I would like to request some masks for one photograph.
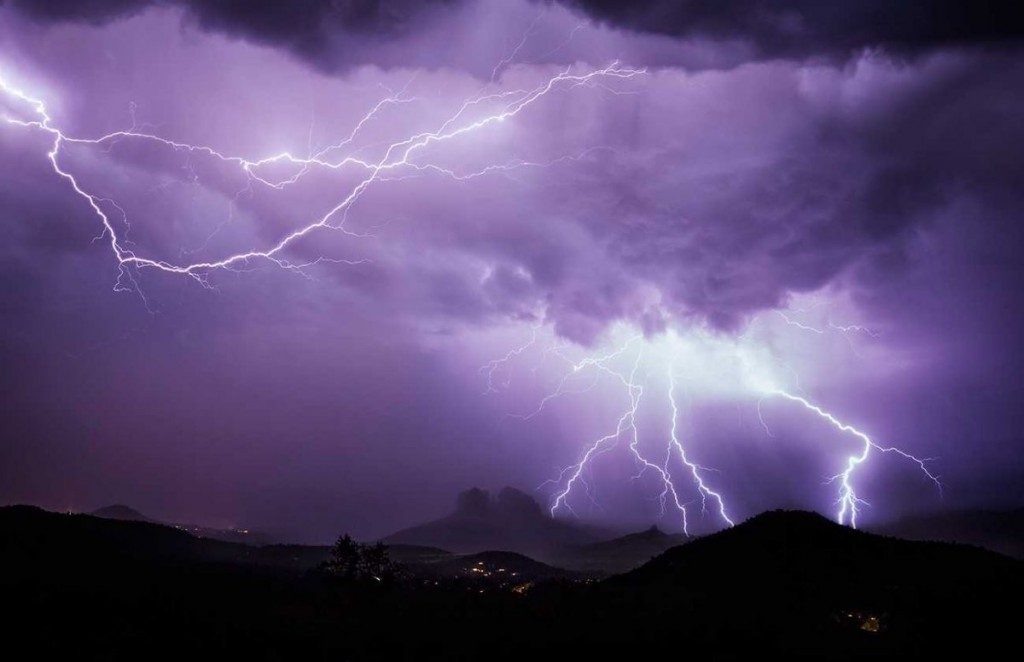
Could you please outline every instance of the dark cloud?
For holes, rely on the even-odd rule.
[[[376,32],[387,32],[404,26],[428,5],[452,5],[459,0],[309,0],[292,3],[269,0],[49,0],[42,2],[31,0],[5,0],[6,4],[39,21],[79,21],[102,23],[123,18],[152,7],[182,7],[189,11],[203,24],[213,28],[243,33],[269,42],[296,43],[300,40],[316,41],[331,30],[346,30]]]
[[[157,0],[49,0],[42,2],[34,0],[0,0],[0,4],[12,7],[32,19],[43,22],[82,22],[100,24],[128,16],[156,4]]]
[[[0,128],[0,230],[0,308],[9,318],[0,337],[0,383],[5,399],[0,435],[0,499],[36,500],[57,507],[127,501],[158,514],[161,496],[191,485],[166,518],[204,520],[202,513],[249,513],[326,537],[340,521],[367,532],[429,514],[467,483],[539,485],[617,412],[619,392],[587,395],[608,400],[560,420],[538,417],[534,427],[496,426],[498,404],[480,397],[480,364],[508,353],[541,318],[565,339],[600,344],[619,320],[653,334],[704,327],[747,332],[768,318],[790,333],[803,386],[873,432],[941,459],[956,505],[978,476],[1020,474],[1019,455],[1000,446],[1020,430],[1021,231],[1024,125],[1018,119],[1024,69],[1017,52],[942,48],[913,60],[866,51],[847,61],[778,59],[735,66],[655,67],[635,80],[558,90],[511,121],[417,153],[415,160],[469,173],[491,164],[546,163],[462,181],[411,168],[369,188],[346,220],[364,238],[317,231],[288,250],[287,259],[367,258],[362,265],[324,263],[301,275],[255,263],[209,275],[214,291],[149,268],[137,274],[155,315],[135,296],[114,294],[117,266],[90,210],[49,167],[47,136],[20,126]],[[621,52],[625,62],[715,62],[724,42],[680,50],[680,40],[605,28],[574,30],[580,19],[559,4],[509,2],[416,6],[411,3],[304,3],[302,13],[254,3],[188,4],[184,35],[179,12],[139,10],[155,3],[12,3],[39,20],[72,20],[60,30],[24,29],[28,20],[3,13],[4,72],[51,103],[56,122],[78,135],[96,136],[128,126],[132,118],[162,135],[253,157],[336,144],[388,91],[402,89],[415,102],[387,108],[351,146],[365,157],[397,137],[434,128],[481,88],[499,62],[525,42],[515,65],[493,77],[493,90],[529,88],[553,76],[552,60],[606,63]],[[317,171],[286,191],[247,186],[236,166],[125,139],[101,148],[69,147],[63,162],[101,195],[118,201],[132,219],[132,250],[177,261],[267,247],[337,202],[359,173]],[[782,489],[798,500],[786,454],[775,479],[742,480],[755,473],[738,437],[763,438],[761,425],[730,408],[693,439],[716,438],[709,464],[758,493],[745,510],[763,507]],[[842,300],[880,335],[861,339],[803,333],[779,322],[772,310],[800,295]],[[804,50],[736,28],[706,27],[672,33],[751,42],[756,60],[770,54],[838,53],[849,43],[898,43],[861,28],[855,40],[828,42],[839,27],[815,12]],[[529,412],[543,390],[543,372],[562,363],[538,350],[539,382],[525,356],[509,370]],[[905,46],[985,41],[925,28]],[[361,61],[377,65],[324,77],[286,51],[326,69]],[[815,471],[804,502],[824,505]],[[201,30],[283,47],[257,49]],[[2,111],[20,117],[32,110],[8,98]]]
[[[751,42],[760,56],[801,58],[816,55],[845,55],[865,47],[882,46],[897,50],[920,51],[946,45],[989,44],[1019,40],[1024,34],[1024,13],[1016,2],[963,2],[959,0],[924,0],[897,2],[886,0],[860,0],[853,2],[828,2],[816,0],[636,0],[629,2],[614,0],[557,0],[613,25],[629,29],[686,38],[703,38]]]
[[[357,64],[455,66],[484,76],[524,32],[543,37],[541,47],[523,42],[521,56],[536,61],[595,61],[630,53],[634,61],[662,66],[676,64],[699,69],[735,66],[741,62],[778,58],[834,57],[844,59],[867,47],[883,47],[894,52],[919,53],[950,45],[1016,45],[1024,34],[1024,12],[1013,2],[960,2],[956,0],[825,2],[814,0],[688,0],[638,0],[630,3],[611,0],[512,0],[492,5],[481,0],[312,0],[291,3],[266,0],[58,0],[51,2],[0,0],[36,21],[102,24],[157,7],[180,9],[185,24],[289,51],[322,71],[340,71]],[[636,44],[623,52],[622,38],[613,38],[613,51],[594,46],[594,40],[564,38],[573,25],[560,6],[595,19],[607,27],[678,39],[675,47],[656,42]],[[474,35],[459,34],[458,25],[468,14],[478,18],[491,10],[502,18],[496,23],[483,22]],[[479,54],[481,42],[490,42],[494,53],[484,61],[465,57],[468,47]],[[718,43],[718,52],[685,47],[690,41]],[[435,38],[450,34],[449,42]]]
[[[1019,144],[1013,97],[1024,74],[1013,54],[938,54],[909,64],[868,53],[846,66],[773,62],[682,77],[672,71],[651,72],[616,96],[594,88],[538,105],[494,144],[483,162],[472,141],[457,142],[442,159],[466,172],[493,158],[548,162],[602,145],[581,159],[546,169],[478,179],[471,186],[430,175],[374,187],[350,221],[367,229],[382,221],[381,242],[359,244],[340,255],[372,259],[372,264],[337,277],[372,309],[444,325],[530,317],[542,310],[563,336],[590,344],[615,320],[643,321],[667,316],[733,331],[762,311],[784,305],[793,294],[816,290],[835,282],[867,260],[899,263],[906,246],[954,199],[1013,198],[1022,161],[1012,146]],[[152,228],[136,224],[132,235],[154,255],[173,260],[185,246],[203,244],[203,225],[190,237],[173,219],[194,216],[191,197],[178,208],[164,202],[154,214],[145,198],[161,180],[195,175],[209,193],[201,218],[215,218],[244,182],[202,170],[200,161],[181,171],[178,155],[159,150],[133,151],[128,144],[109,153],[116,163],[131,166],[133,174],[108,192],[134,213],[146,213]],[[244,233],[224,237],[208,258],[274,241],[284,226],[297,227],[318,209],[330,209],[335,184],[323,181],[293,196],[260,191],[238,198],[235,206],[248,217]],[[378,24],[386,10],[328,3],[294,24],[313,25],[333,7],[360,25]],[[480,17],[465,16],[431,43],[430,53],[475,31]],[[206,125],[237,127],[231,94],[203,116]],[[192,52],[160,54],[161,65],[181,57],[180,79],[206,80]],[[460,73],[437,71],[410,95],[467,83]],[[244,112],[252,141],[260,142],[263,108],[254,105]],[[232,4],[204,4],[205,20],[230,22]],[[298,261],[317,258],[319,237],[291,254]],[[299,82],[281,89],[281,100],[307,94]],[[443,101],[419,106],[430,114],[447,112]],[[402,72],[390,72],[389,88],[402,87]],[[278,117],[292,124],[297,117],[291,109]],[[159,81],[154,93],[165,94],[166,84]]]
[[[35,2],[31,0],[6,0],[7,4],[33,19],[42,22],[83,22],[99,24],[124,18],[151,8],[179,8],[185,11],[186,20],[197,24],[203,29],[221,32],[263,44],[285,48],[312,60],[323,57],[328,45],[347,34],[397,35],[412,28],[416,20],[429,10],[440,9],[457,4],[461,0],[304,0],[300,2],[282,2],[270,0],[58,0],[51,2]]]
[[[177,0],[203,29],[219,31],[269,45],[283,47],[316,60],[324,57],[331,43],[339,39],[343,41],[346,34],[367,34],[394,37],[411,30],[430,10],[442,10],[449,6],[457,4],[458,0],[318,0],[294,3],[261,0],[255,2],[244,0]]]

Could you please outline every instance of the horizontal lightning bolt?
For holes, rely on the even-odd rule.
[[[872,338],[878,338],[879,334],[870,328],[860,325],[853,324],[847,325],[841,325],[828,320],[827,325],[828,329],[845,334],[856,332],[865,334]],[[821,335],[827,333],[824,329],[805,324],[792,318],[782,311],[776,310],[775,312],[786,324],[797,328],[806,331]]]
[[[38,129],[51,136],[52,144],[47,156],[55,173],[69,184],[72,190],[85,201],[99,220],[120,269],[117,290],[134,289],[123,283],[135,281],[128,268],[151,268],[170,273],[190,276],[205,285],[205,275],[214,270],[235,268],[256,260],[267,260],[281,267],[299,270],[314,263],[296,264],[282,257],[282,252],[296,241],[320,229],[336,230],[352,234],[344,226],[346,214],[372,184],[386,180],[386,173],[403,169],[429,168],[454,175],[452,171],[434,166],[413,163],[413,157],[431,146],[451,141],[513,118],[557,89],[570,89],[608,79],[629,79],[643,74],[645,70],[612,65],[583,74],[573,74],[569,67],[535,88],[482,95],[469,99],[435,131],[418,133],[389,144],[380,160],[370,161],[349,156],[333,161],[326,158],[330,153],[350,144],[362,127],[387,107],[412,101],[397,95],[387,97],[374,106],[357,124],[348,137],[310,157],[298,157],[287,152],[255,160],[225,154],[210,146],[189,144],[134,130],[112,132],[97,138],[84,138],[69,136],[56,126],[43,101],[31,96],[0,78],[0,92],[31,107],[36,119],[24,120],[8,116],[2,118],[10,125]],[[198,153],[239,166],[251,181],[277,189],[288,186],[313,167],[336,169],[352,165],[368,173],[355,184],[344,198],[320,217],[290,233],[268,248],[237,253],[218,260],[178,263],[143,256],[128,248],[104,208],[105,199],[87,191],[74,175],[61,165],[60,158],[63,146],[70,144],[104,145],[126,139],[152,141],[172,149]],[[288,163],[301,167],[297,175],[281,181],[271,181],[258,174],[261,168],[272,163]],[[500,101],[504,104],[499,110],[474,121],[460,122],[469,109],[489,101]],[[507,170],[512,164],[503,168],[495,166],[492,170]]]

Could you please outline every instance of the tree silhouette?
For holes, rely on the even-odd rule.
[[[396,564],[391,560],[387,547],[383,543],[379,542],[370,546],[362,546],[360,557],[360,570],[367,577],[382,582],[390,582],[396,577]]]
[[[331,550],[330,558],[324,564],[324,569],[330,573],[342,579],[353,581],[358,578],[361,552],[361,545],[353,540],[349,535],[345,534],[337,539]]]
[[[347,582],[375,582],[390,583],[396,578],[398,567],[391,559],[385,544],[379,542],[373,545],[361,544],[352,539],[350,535],[346,534],[339,537],[332,548],[330,558],[321,566],[330,574]]]

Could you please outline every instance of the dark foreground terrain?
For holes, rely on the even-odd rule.
[[[768,512],[730,530],[673,548],[638,569],[600,581],[503,551],[461,557],[427,547],[394,547],[391,556],[407,565],[393,581],[348,581],[316,567],[328,555],[327,549],[286,546],[255,547],[194,537],[183,531],[156,524],[51,513],[28,507],[0,508],[0,586],[4,611],[5,649],[31,651],[34,658],[65,654],[70,659],[307,659],[552,659],[562,656],[624,654],[633,659],[646,654],[732,656],[748,653],[814,653],[844,656],[866,653],[913,653],[1014,650],[1023,610],[1018,602],[1024,582],[1021,562],[982,549],[943,543],[912,542],[857,532],[804,512]]]

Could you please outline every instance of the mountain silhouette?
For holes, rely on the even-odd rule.
[[[116,504],[101,508],[90,513],[91,516],[111,520],[142,522],[162,524],[187,532],[196,537],[250,545],[268,545],[274,541],[264,533],[239,528],[223,529],[191,524],[164,522],[150,518],[133,508],[122,504]]]
[[[0,529],[11,534],[1,551],[9,559],[17,559],[19,563],[36,563],[56,555],[63,549],[73,549],[77,558],[85,558],[98,565],[129,563],[139,560],[165,562],[244,562],[255,555],[259,548],[211,539],[202,539],[174,527],[151,521],[139,521],[122,518],[109,518],[80,514],[51,513],[32,506],[10,506],[0,508]]]
[[[969,510],[911,516],[871,528],[874,532],[914,540],[954,542],[981,546],[1020,559],[1024,559],[1024,508],[1006,511]]]
[[[90,513],[91,516],[107,519],[125,521],[148,522],[156,522],[156,521],[144,515],[140,512],[128,506],[121,504],[116,504],[101,508]]]
[[[1024,585],[1021,562],[984,549],[956,544],[900,540],[854,530],[810,512],[774,511],[759,515],[737,526],[673,548],[635,570],[605,581],[591,600],[609,610],[633,612],[645,636],[672,636],[687,622],[691,646],[716,644],[723,655],[729,653],[732,642],[743,650],[772,649],[797,653],[822,652],[836,646],[854,646],[859,652],[935,650],[984,637],[990,640],[1006,640],[1020,610],[1006,607]],[[595,627],[612,627],[596,615]]]
[[[757,516],[737,526],[669,550],[643,566],[621,577],[621,581],[637,585],[656,584],[695,588],[740,584],[748,586],[765,585],[818,585],[852,590],[887,582],[931,581],[948,575],[957,562],[979,559],[988,567],[1017,567],[1012,560],[987,550],[951,544],[908,541],[871,534],[840,525],[818,514],[800,511],[771,511]]]
[[[201,649],[249,659],[554,659],[623,654],[635,657],[686,653],[718,658],[759,654],[835,656],[887,653],[919,657],[967,649],[981,657],[994,657],[1016,646],[1024,563],[983,549],[956,544],[907,541],[856,531],[807,512],[771,512],[727,530],[674,547],[635,570],[600,581],[550,566],[514,552],[489,551],[459,556],[428,547],[391,547],[392,556],[406,564],[403,579],[392,585],[347,586],[314,568],[331,550],[282,544],[263,548],[199,538],[165,525],[48,512],[30,506],[0,507],[0,590],[15,608],[7,623],[14,641],[25,640],[39,649],[94,659],[135,659],[140,645],[154,641],[177,658]],[[538,510],[514,493],[500,500],[476,490],[459,500],[458,519],[534,522]],[[636,545],[670,542],[674,537],[654,528],[595,546],[614,550]]]
[[[692,539],[683,534],[669,534],[662,531],[655,525],[647,530],[599,542],[565,548],[556,560],[562,565],[577,570],[607,574],[621,573],[635,568],[673,547],[690,541]]]
[[[495,550],[517,552],[544,559],[550,558],[566,546],[594,542],[596,535],[589,530],[550,517],[532,497],[515,488],[505,487],[494,497],[487,491],[475,487],[458,494],[454,511],[441,518],[401,530],[384,538],[385,544],[423,545],[437,547],[460,553],[468,553]]]
[[[19,564],[48,566],[48,559],[56,560],[65,548],[73,548],[77,558],[95,566],[126,564],[141,562],[167,564],[218,564],[302,572],[316,567],[329,558],[331,547],[290,544],[255,545],[197,536],[185,529],[145,519],[51,512],[32,506],[0,506],[0,529],[9,535],[0,542],[0,555]],[[389,546],[391,557],[397,562],[417,567],[448,561],[454,556],[443,549],[406,545]],[[129,514],[117,509],[112,514]]]

